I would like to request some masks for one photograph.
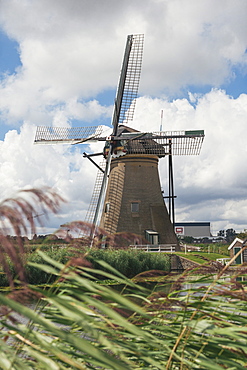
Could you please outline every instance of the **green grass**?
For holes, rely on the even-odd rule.
[[[204,264],[208,262],[204,259],[206,259],[210,261],[216,261],[216,259],[223,258],[229,258],[229,256],[216,253],[195,252],[190,252],[185,254],[184,252],[176,252],[176,254],[187,259],[197,263]],[[204,257],[205,258],[200,258],[200,256]]]
[[[214,261],[219,258],[229,258],[229,255],[225,255],[217,253],[213,253],[197,252],[192,252],[194,255],[198,255],[203,256],[208,259]]]

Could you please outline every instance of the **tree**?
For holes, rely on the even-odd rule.
[[[224,239],[225,235],[225,230],[220,230],[217,235],[218,236],[223,237]]]
[[[235,230],[231,228],[232,229],[227,229],[226,231],[226,235],[225,237],[227,242],[230,243],[232,242],[236,235],[236,231]]]
[[[193,243],[194,241],[194,237],[190,236],[185,236],[183,239],[184,242],[187,243]]]
[[[239,238],[245,240],[247,237],[247,229],[243,229],[245,230],[243,231],[236,235],[239,237]]]

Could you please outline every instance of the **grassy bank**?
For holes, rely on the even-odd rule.
[[[202,264],[208,263],[211,261],[216,261],[217,259],[224,258],[229,258],[229,255],[227,255],[215,253],[197,252],[191,252],[187,253],[181,252],[176,252],[176,254],[180,256],[188,259],[194,262]]]

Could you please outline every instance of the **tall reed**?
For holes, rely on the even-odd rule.
[[[42,271],[58,276],[53,289],[43,290],[35,286],[29,286],[29,293],[39,296],[40,301],[35,310],[0,293],[2,308],[0,339],[1,350],[0,363],[1,369],[98,369],[225,369],[238,369],[246,367],[247,359],[247,312],[245,283],[237,280],[241,276],[233,276],[229,279],[217,279],[213,276],[194,277],[195,271],[190,276],[190,283],[186,283],[188,276],[184,274],[171,284],[171,277],[167,276],[163,283],[164,286],[171,285],[170,292],[165,293],[161,286],[154,291],[142,287],[128,279],[104,262],[98,262],[106,271],[92,269],[83,259],[62,265],[39,252],[47,264],[38,266]],[[95,281],[95,275],[102,274],[107,279],[126,287],[119,292],[114,289]],[[21,314],[27,319],[28,326],[18,321],[14,312]],[[241,275],[246,276],[246,269],[242,269]]]

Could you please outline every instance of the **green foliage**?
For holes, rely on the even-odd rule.
[[[97,262],[109,272],[97,271],[84,267],[77,268],[59,263],[39,252],[40,257],[46,264],[39,265],[31,263],[43,271],[57,276],[56,286],[60,289],[43,290],[31,285],[29,293],[43,295],[35,310],[0,293],[0,303],[5,306],[1,319],[0,342],[1,349],[0,368],[17,370],[22,369],[113,369],[117,370],[148,369],[203,369],[207,370],[228,368],[229,369],[240,369],[246,367],[247,347],[247,306],[244,291],[246,283],[237,280],[241,276],[232,276],[230,281],[221,279],[226,268],[216,277],[209,276],[194,280],[190,277],[188,286],[185,275],[178,277],[167,294],[156,292],[139,286],[126,278],[104,262]],[[102,274],[108,279],[127,287],[120,292],[94,281],[94,274]],[[18,319],[12,320],[12,313],[16,312],[24,316],[29,324],[18,323]],[[168,276],[166,284],[171,284]],[[247,272],[242,269],[243,275]],[[7,306],[10,311],[6,311]]]
[[[98,249],[92,249],[88,250],[88,254],[87,259],[92,262],[95,268],[100,268],[96,260],[100,260],[104,261],[116,269],[127,277],[131,278],[140,273],[151,270],[162,270],[167,272],[170,271],[170,261],[169,256],[163,253],[149,253],[142,251],[128,250],[121,249],[117,250],[113,249],[106,250]]]
[[[35,233],[34,217],[38,201],[43,208],[55,212],[62,199],[53,192],[32,189],[24,194],[24,198],[28,195],[32,197],[32,202],[19,198],[15,200],[9,199],[0,204],[0,214],[3,220],[0,235],[0,262],[12,289],[11,293],[0,294],[0,318],[1,322],[0,335],[0,368],[5,370],[48,369],[54,370],[75,369],[101,369],[105,370],[160,369],[188,370],[193,369],[241,369],[246,367],[247,349],[247,319],[246,288],[247,270],[245,266],[230,270],[231,278],[222,279],[230,266],[225,266],[217,275],[209,276],[210,268],[205,267],[207,276],[192,278],[198,271],[192,271],[191,276],[187,276],[187,272],[176,279],[172,276],[166,275],[163,285],[153,289],[141,287],[124,276],[123,272],[130,275],[150,269],[169,270],[169,263],[166,255],[131,251],[120,251],[78,250],[77,257],[66,248],[57,248],[45,243],[46,254],[33,247],[26,251],[22,236],[29,225]],[[25,252],[29,251],[27,272],[31,281],[50,277],[54,283],[48,288],[42,289],[36,285],[26,285],[24,267],[26,263]],[[16,239],[7,237],[4,232],[8,223],[16,232]],[[95,267],[89,267],[84,255],[85,251]],[[109,285],[97,281],[97,276],[102,276]],[[19,289],[14,290],[15,276],[19,283]],[[83,223],[75,222],[76,227],[83,226]],[[31,304],[26,305],[28,297],[32,299]],[[120,293],[116,287],[117,282],[121,287]],[[120,273],[114,267],[122,268]]]
[[[186,243],[193,243],[194,241],[194,237],[190,236],[184,236],[183,238],[183,242]]]
[[[245,230],[236,235],[237,237],[243,240],[245,240],[247,237],[247,229],[243,229]]]
[[[35,252],[28,255],[28,262],[26,268],[27,281],[31,284],[47,284],[52,282],[55,280],[56,276],[51,274],[48,272],[42,271],[34,265],[32,265],[32,263],[37,264],[47,264],[47,263],[39,253],[40,252]],[[46,251],[46,255],[52,258],[56,261],[66,264],[67,262],[73,255],[67,248],[57,248],[53,250]]]
[[[107,250],[97,249],[84,249],[80,251],[73,251],[71,247],[65,246],[61,247],[56,245],[52,246],[48,245],[42,245],[42,251],[46,251],[46,255],[54,259],[54,260],[65,264],[73,257],[82,257],[87,253],[87,259],[92,262],[94,268],[99,268],[99,265],[96,260],[98,259],[106,262],[110,265],[129,278],[131,278],[140,273],[150,270],[162,270],[168,272],[170,271],[170,257],[162,253],[147,253],[142,251],[124,250],[115,250],[111,249]],[[46,284],[51,283],[55,280],[55,276],[40,270],[40,269],[35,266],[28,264],[26,268],[26,273],[27,281],[31,284]],[[29,252],[26,257],[28,263],[33,262],[36,264],[46,264],[46,263],[39,253],[39,249],[35,250]],[[9,285],[6,275],[3,272],[0,276],[0,286],[5,287]],[[10,264],[10,268],[14,277],[17,275],[13,266],[13,264]]]
[[[45,284],[50,283],[54,281],[56,277],[55,276],[45,272],[34,266],[28,264],[25,267],[25,273],[27,281],[31,284]],[[67,248],[59,248],[47,247],[41,249],[46,251],[47,256],[51,257],[56,261],[58,261],[62,263],[66,263],[74,254]],[[26,258],[27,263],[31,262],[38,264],[46,264],[42,257],[37,251],[33,251],[28,253],[25,258]],[[2,271],[0,274],[0,286],[5,287],[10,286],[6,275]],[[9,261],[9,267],[12,274],[13,278],[19,278],[15,268],[14,264]]]
[[[66,240],[62,239],[55,239],[51,236],[47,237],[46,237],[42,243],[42,245],[51,245],[56,246],[56,245],[58,246],[62,244],[68,244],[68,242]]]
[[[218,232],[218,236],[225,238],[225,241],[226,239],[227,243],[231,243],[234,239],[236,236],[237,235],[235,230],[231,228],[232,229],[228,229],[225,231],[226,230],[221,230]]]
[[[38,210],[42,210],[42,215],[46,216],[48,211],[55,213],[58,211],[60,204],[65,200],[50,188],[45,188],[41,189],[26,189],[19,192],[16,198],[8,198],[0,202],[0,263],[2,270],[6,275],[9,285],[14,287],[15,276],[22,284],[26,280],[24,267],[26,259],[25,258],[25,245],[27,238],[22,236],[30,233],[35,234],[36,230],[36,223],[41,224],[40,216]]]

